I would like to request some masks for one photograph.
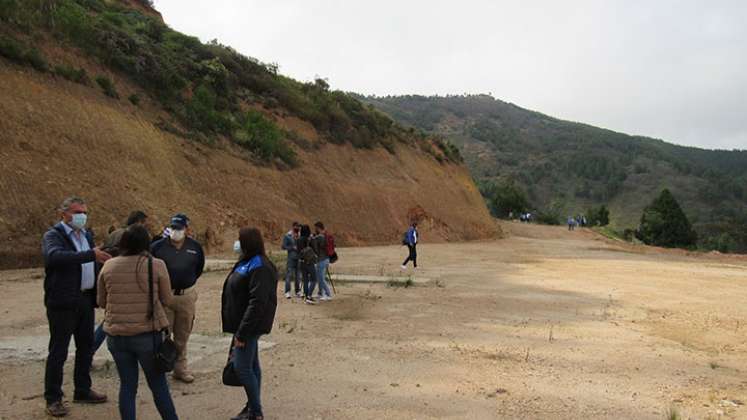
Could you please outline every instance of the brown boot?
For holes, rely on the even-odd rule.
[[[178,373],[173,373],[173,378],[182,382],[189,384],[193,382],[194,382],[195,378],[194,377],[191,373],[187,372],[182,372]]]
[[[107,402],[108,397],[104,394],[91,390],[90,389],[87,393],[83,394],[75,393],[73,403],[91,404],[99,404]]]
[[[64,405],[61,401],[54,401],[56,402],[47,403],[46,410],[47,414],[54,417],[66,417],[69,413],[69,408]]]

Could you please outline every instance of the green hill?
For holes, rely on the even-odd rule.
[[[707,150],[670,144],[656,139],[628,135],[579,123],[561,120],[483,95],[437,97],[411,96],[362,98],[401,123],[445,138],[458,146],[474,176],[485,192],[490,183],[509,179],[515,181],[526,193],[532,205],[539,210],[552,208],[562,215],[578,214],[595,205],[606,204],[611,208],[612,225],[619,229],[637,227],[644,207],[665,188],[669,188],[679,200],[698,233],[702,248],[746,252],[747,248],[747,150]]]

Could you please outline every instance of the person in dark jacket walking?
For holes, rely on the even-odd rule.
[[[244,386],[247,402],[244,408],[233,420],[263,420],[261,401],[261,371],[258,353],[258,341],[261,335],[271,333],[277,306],[277,269],[267,257],[261,231],[255,228],[242,228],[239,233],[241,256],[224,283],[222,297],[222,327],[224,332],[233,334],[232,362],[238,376]]]
[[[407,245],[409,253],[408,256],[404,261],[401,267],[404,271],[406,269],[409,261],[413,261],[413,267],[417,269],[417,254],[416,247],[419,239],[417,229],[417,224],[415,221],[408,230],[405,235],[404,241],[403,245]]]
[[[302,225],[300,231],[300,236],[297,242],[297,246],[299,254],[299,267],[303,284],[304,302],[308,304],[317,304],[313,297],[313,292],[317,282],[316,275],[316,264],[318,261],[318,256],[313,249],[311,245],[311,228],[307,225]]]
[[[63,368],[66,360],[71,337],[75,338],[76,347],[74,377],[74,403],[104,403],[108,397],[93,390],[90,372],[93,355],[94,331],[94,308],[96,304],[96,278],[101,264],[112,257],[95,246],[92,232],[86,228],[88,209],[84,199],[71,197],[64,200],[60,208],[63,220],[51,228],[44,234],[42,248],[45,268],[44,297],[50,333],[49,350],[45,372],[45,397],[48,415],[59,417],[69,415],[69,408],[62,403]]]

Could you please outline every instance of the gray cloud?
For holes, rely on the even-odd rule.
[[[449,1],[417,0],[403,1],[383,0],[372,2],[321,0],[239,1],[156,0],[156,5],[170,26],[205,40],[216,39],[264,62],[278,62],[283,73],[303,81],[326,76],[334,88],[368,94],[427,94],[492,93],[495,97],[562,118],[589,123],[624,132],[657,137],[675,143],[710,148],[747,148],[747,1],[607,0],[545,1],[517,2],[483,0]]]

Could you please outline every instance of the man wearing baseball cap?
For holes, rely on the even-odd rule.
[[[191,333],[196,311],[197,293],[194,286],[204,270],[205,259],[202,245],[187,234],[191,232],[189,219],[184,213],[178,213],[171,218],[169,236],[155,242],[150,246],[153,257],[161,259],[166,263],[174,296],[171,306],[166,309],[170,327],[177,350],[177,359],[174,370],[173,377],[186,383],[194,382],[194,377],[189,371],[187,361],[187,343]]]

